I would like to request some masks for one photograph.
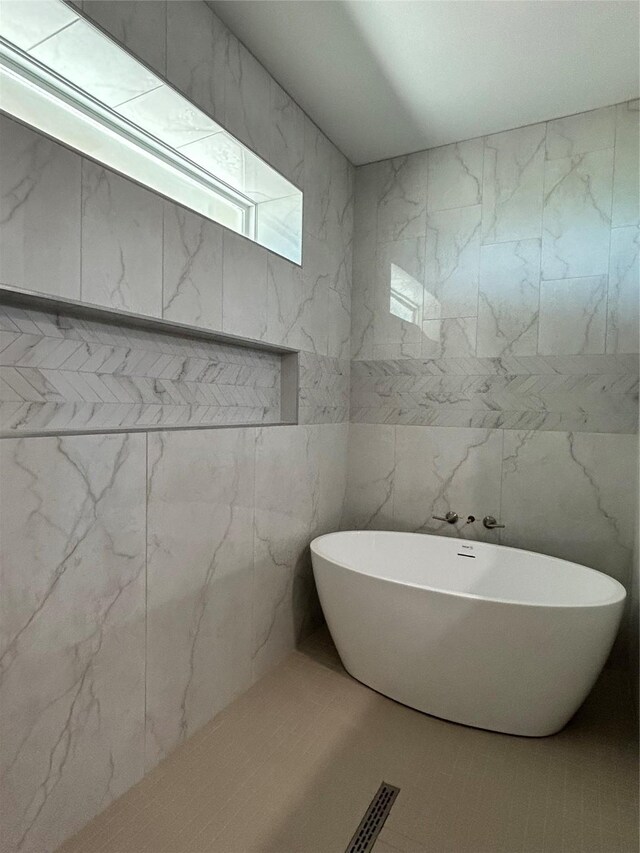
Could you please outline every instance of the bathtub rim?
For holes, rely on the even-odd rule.
[[[623,605],[627,597],[627,590],[618,580],[598,570],[570,561],[533,551],[479,540],[461,539],[454,537],[444,537],[437,534],[382,530],[347,530],[327,533],[314,538],[310,544],[310,552],[347,571],[393,585],[398,585],[444,595],[490,603],[530,608],[578,609],[589,609]],[[318,546],[324,539],[339,536],[365,536],[377,534],[419,537],[485,545],[512,552],[531,554],[544,560],[568,564],[589,573],[600,575],[612,583],[614,594],[618,589],[618,594],[608,599],[594,602],[579,603],[530,602],[502,597],[497,597],[459,591],[405,581],[395,580],[366,572],[331,557],[321,551]]]

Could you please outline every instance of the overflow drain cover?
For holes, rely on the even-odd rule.
[[[367,853],[371,851],[398,794],[400,789],[392,785],[383,782],[371,802],[364,816],[347,848],[345,853]]]

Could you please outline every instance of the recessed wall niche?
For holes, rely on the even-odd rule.
[[[3,289],[0,295],[0,436],[14,436],[121,430],[172,429],[286,423],[297,423],[298,353],[219,335],[191,327]]]

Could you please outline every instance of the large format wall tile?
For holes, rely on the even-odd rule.
[[[380,529],[393,528],[393,481],[396,461],[395,456],[395,426],[364,424],[350,424],[349,436],[347,494],[345,523],[347,527]]]
[[[318,615],[313,603],[314,590],[308,545],[314,537],[338,528],[343,508],[346,464],[347,426],[340,424],[258,430],[257,434],[254,548],[254,596],[253,676],[258,677],[283,658]]]
[[[482,233],[484,243],[520,240],[541,237],[544,169],[545,124],[537,124],[497,134],[486,138],[484,160]]]
[[[328,296],[332,281],[332,257],[327,241],[307,232],[304,236],[304,260],[301,281],[297,288],[294,304],[298,305],[296,323],[299,333],[300,348],[319,355],[326,354],[328,350]]]
[[[611,106],[549,121],[547,126],[546,155],[547,160],[562,158],[566,158],[601,149],[613,148],[615,140],[615,107]]]
[[[481,205],[430,213],[427,222],[426,258],[425,269],[424,319],[435,319],[451,317],[475,316],[477,312],[478,278],[481,214]]]
[[[271,127],[270,150],[270,164],[298,187],[302,187],[304,174],[304,114],[298,106],[275,81],[271,79],[270,83]]]
[[[270,79],[266,71],[247,49],[234,37],[230,36],[227,40],[226,74],[225,79],[225,127],[237,138],[263,157],[269,157],[271,144],[270,103]]]
[[[640,162],[640,101],[636,100],[617,105],[616,110],[616,135],[613,188],[612,226],[616,227],[637,224],[640,219],[640,182],[639,178]]]
[[[2,167],[0,171],[0,281],[8,285],[74,299],[80,298],[80,219],[81,159],[74,153],[5,116],[0,116]]]
[[[142,434],[8,440],[0,443],[0,464],[2,471],[2,564],[1,737],[3,849],[37,853],[55,849],[63,840],[142,777],[144,769],[143,752],[145,621],[145,438]]]
[[[566,158],[547,161],[545,168],[545,192],[543,222],[542,277],[549,280],[606,274],[608,270],[613,167],[613,148],[608,148]]]
[[[11,822],[11,839],[34,821],[23,850],[51,850],[86,819],[137,780],[144,771],[144,625],[113,609],[103,621],[103,591],[126,576],[131,529],[144,539],[144,441],[149,440],[149,607],[147,767],[293,648],[294,641],[319,619],[308,551],[310,538],[339,527],[345,503],[349,394],[348,336],[355,175],[349,163],[249,56],[203,2],[166,3],[166,41],[162,38],[165,4],[98,3],[95,18],[156,69],[166,63],[166,79],[212,117],[239,134],[295,182],[305,184],[305,260],[302,269],[281,263],[262,249],[92,164],[86,164],[84,219],[81,224],[81,158],[63,149],[40,187],[32,187],[21,211],[35,198],[47,229],[59,228],[55,245],[29,244],[37,222],[20,219],[11,247],[28,246],[33,288],[258,338],[300,347],[300,419],[318,424],[262,431],[255,522],[246,526],[256,498],[236,499],[242,481],[226,463],[231,456],[247,474],[254,456],[239,449],[242,430],[154,432],[157,427],[202,426],[219,421],[273,420],[279,398],[279,371],[272,355],[210,344],[169,335],[169,347],[159,347],[154,333],[33,312],[0,317],[1,344],[8,380],[0,385],[8,428],[39,430],[153,428],[148,435],[112,438],[137,451],[135,466],[123,458],[108,499],[90,476],[100,508],[85,541],[95,543],[87,560],[81,547],[72,553],[58,588],[71,593],[50,612],[56,628],[40,642],[36,666],[23,651],[9,672],[25,689],[12,690],[11,725],[19,718],[18,705],[42,708],[46,724],[29,731],[29,715],[15,724],[31,738],[10,774],[26,823]],[[41,465],[46,483],[40,496],[27,470],[15,470],[9,479],[34,494],[33,506],[65,531],[49,505],[71,517],[77,507],[71,471],[55,478],[47,473],[64,449],[87,438],[47,438]],[[118,602],[132,606],[134,589],[144,618],[143,575],[124,588]],[[38,543],[38,560],[56,560],[56,528]],[[92,438],[86,466],[99,465],[101,438]],[[211,521],[199,518],[207,499],[217,503]],[[100,534],[103,510],[109,517],[110,543]],[[56,649],[68,641],[71,649],[59,665]],[[67,217],[68,200],[75,200],[75,221]],[[121,478],[141,474],[142,488]],[[114,627],[100,643],[100,624]],[[93,497],[88,496],[82,512],[90,516]],[[82,683],[85,663],[97,664]],[[82,291],[80,233],[84,238]],[[14,274],[9,284],[29,287]],[[40,286],[42,269],[52,281]],[[218,275],[222,257],[224,296]],[[59,490],[70,496],[60,507]],[[98,727],[96,702],[104,715]],[[34,595],[17,584],[21,596]],[[82,692],[73,694],[79,676]]]
[[[606,307],[607,303],[607,276],[594,276],[585,278],[565,279],[554,281],[542,281],[540,287],[540,308],[538,352],[543,355],[564,354],[596,354],[605,352]]]
[[[172,83],[207,114],[223,125],[225,121],[225,82],[228,72],[226,62],[229,40],[233,38],[221,22],[201,0],[182,0],[167,3],[167,78]]]
[[[627,582],[633,544],[636,503],[634,478],[629,472],[637,470],[637,436],[624,435],[522,432],[505,432],[502,497],[503,543],[549,554],[590,566]]]
[[[267,340],[276,341],[286,346],[302,348],[312,335],[308,320],[311,310],[310,301],[306,296],[303,286],[302,270],[296,265],[289,262],[282,258],[269,254],[267,261]]]
[[[267,250],[245,238],[225,230],[224,236],[223,285],[223,328],[225,332],[256,340],[265,339],[267,331]]]
[[[480,254],[477,355],[481,357],[493,357],[505,355],[534,355],[537,349],[540,267],[540,241],[535,239],[482,246]]]
[[[163,201],[155,194],[88,160],[83,160],[82,169],[82,301],[157,317],[162,316],[161,282],[162,278],[162,235]]]
[[[608,305],[606,348],[607,352],[637,352],[640,340],[639,321],[640,273],[639,265],[640,231],[636,226],[613,229],[611,233],[611,249],[608,294]]]
[[[332,163],[332,145],[311,120],[305,116],[304,125],[304,169],[303,173],[304,189],[304,229],[315,237],[326,240],[328,236],[329,207],[331,203]]]
[[[374,321],[375,344],[402,344],[408,348],[402,354],[419,356],[420,351],[421,329],[423,314],[424,284],[424,237],[414,239],[384,243],[379,246],[377,254],[376,287],[376,309]],[[415,352],[410,348],[415,347]]]
[[[479,520],[485,515],[500,516],[502,433],[498,430],[415,427],[398,427],[396,431],[395,454],[395,468],[393,482],[393,518],[397,529],[496,541],[496,533],[483,528]],[[435,519],[434,515],[443,516],[449,511],[456,511],[463,520],[455,526]],[[473,515],[478,519],[475,523],[465,524],[468,515]]]
[[[463,207],[479,204],[482,200],[483,148],[483,138],[479,138],[428,150],[428,190],[427,207],[429,211]]]
[[[422,325],[421,357],[430,359],[441,358],[459,358],[474,357],[476,348],[477,328],[477,321],[475,317],[462,317],[437,320],[425,320]]]
[[[424,236],[426,227],[427,175],[427,157],[425,152],[384,161],[382,179],[377,200],[377,218],[378,238],[381,242],[405,240]]]
[[[167,201],[164,207],[163,255],[163,318],[216,330],[222,330],[222,254],[223,232],[220,226]]]
[[[255,430],[236,430],[209,430],[150,434],[148,438],[147,585],[147,616],[146,763],[149,768],[221,710],[251,683],[254,464]]]

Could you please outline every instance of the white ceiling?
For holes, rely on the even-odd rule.
[[[212,8],[355,165],[540,121],[639,97],[639,6],[633,0],[348,0],[208,0]]]

